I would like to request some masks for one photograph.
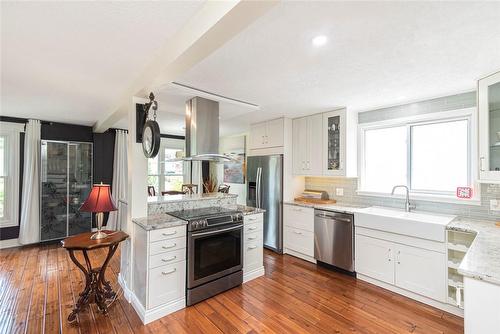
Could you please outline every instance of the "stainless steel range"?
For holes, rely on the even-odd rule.
[[[239,211],[215,207],[205,208],[170,212],[169,214],[178,218],[188,221],[187,256],[187,289],[186,296],[187,306],[192,305],[243,283],[243,214]]]

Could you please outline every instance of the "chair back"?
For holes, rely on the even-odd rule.
[[[198,185],[196,184],[183,184],[181,190],[186,194],[197,194],[198,192]]]
[[[147,189],[148,196],[156,196],[156,192],[154,186],[148,186]]]
[[[227,194],[229,193],[230,185],[224,184],[220,184],[218,188],[218,192]]]

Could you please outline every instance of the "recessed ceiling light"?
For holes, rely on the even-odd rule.
[[[317,47],[325,45],[327,41],[327,37],[324,35],[318,35],[312,39],[312,44]]]

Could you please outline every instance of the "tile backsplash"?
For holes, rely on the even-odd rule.
[[[358,178],[330,177],[305,177],[305,189],[326,191],[329,195],[331,199],[335,199],[340,203],[346,203],[371,206],[384,206],[398,208],[404,208],[404,200],[397,198],[385,197],[363,196],[356,194]],[[481,219],[496,220],[500,219],[500,211],[496,211],[490,210],[490,200],[495,199],[500,201],[500,184],[483,184],[481,187],[481,206],[475,205],[457,204],[415,200],[410,199],[412,203],[416,204],[417,210],[456,215],[472,218]],[[336,188],[343,188],[343,196],[336,196]]]

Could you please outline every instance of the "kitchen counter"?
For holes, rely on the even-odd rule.
[[[476,236],[460,265],[458,271],[462,275],[500,285],[500,227],[497,227],[493,221],[477,220],[460,217],[450,223],[447,227],[448,230],[452,230],[459,231],[476,233]]]
[[[284,204],[311,208],[323,210],[327,210],[345,213],[352,214],[356,212],[360,209],[366,208],[368,206],[364,206],[358,205],[345,203],[327,204],[320,204],[308,203],[293,201],[284,201]]]
[[[242,211],[244,215],[251,215],[255,214],[264,213],[266,210],[259,208],[252,207],[243,205],[238,205],[237,208],[237,210]]]
[[[177,195],[155,196],[148,196],[148,204],[174,203],[179,202],[198,201],[218,199],[237,198],[236,194],[212,193],[202,193],[204,194]]]
[[[132,218],[132,222],[143,228],[144,230],[148,231],[158,229],[173,227],[184,225],[187,225],[187,222],[185,221],[167,214],[159,214],[140,218]]]

